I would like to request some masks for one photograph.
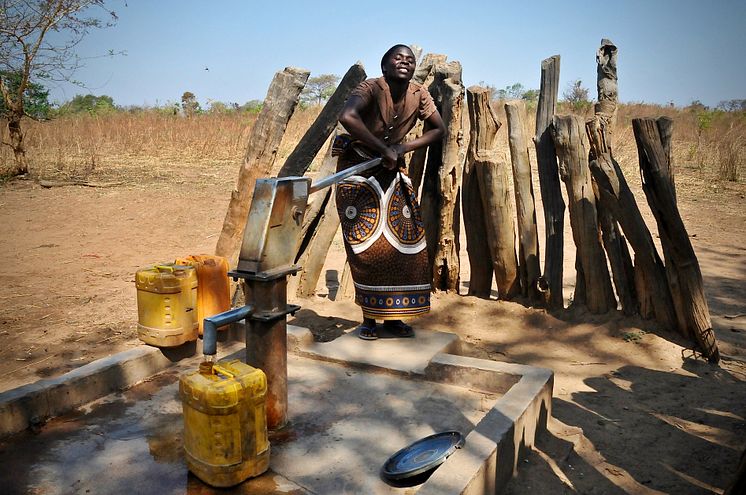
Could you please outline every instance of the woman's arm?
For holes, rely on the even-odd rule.
[[[398,156],[397,152],[383,141],[372,134],[363,121],[360,114],[365,105],[363,99],[355,95],[351,95],[345,105],[340,116],[339,121],[354,138],[360,140],[374,150],[379,152],[383,158],[385,167],[391,169],[395,169]]]
[[[438,141],[442,140],[445,134],[445,126],[441,116],[436,109],[425,121],[429,125],[429,129],[416,139],[409,142],[395,145],[392,148],[396,151],[399,156],[417,149],[428,146]]]

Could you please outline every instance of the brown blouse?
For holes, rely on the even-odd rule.
[[[426,120],[436,109],[433,99],[427,90],[419,84],[410,82],[400,114],[395,114],[389,87],[384,77],[369,79],[361,83],[351,94],[360,97],[365,104],[361,117],[367,128],[377,137],[390,145],[400,143],[411,129],[416,125],[417,119]]]

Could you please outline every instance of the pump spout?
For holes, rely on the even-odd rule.
[[[206,356],[215,356],[217,352],[217,328],[222,326],[228,324],[242,320],[251,315],[254,311],[253,305],[247,305],[242,307],[237,308],[205,318],[203,328],[203,354]]]

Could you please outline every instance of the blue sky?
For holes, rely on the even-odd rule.
[[[561,56],[560,94],[572,80],[580,79],[595,95],[596,68],[595,53],[603,37],[618,45],[620,101],[686,104],[697,99],[711,106],[728,99],[746,98],[746,64],[742,63],[740,50],[746,46],[746,1],[742,0],[550,1],[401,0],[369,2],[270,0],[257,1],[119,0],[108,3],[120,18],[116,26],[91,33],[78,48],[80,55],[94,57],[110,49],[127,51],[127,56],[90,59],[75,77],[87,85],[86,89],[63,84],[50,88],[52,101],[63,102],[80,93],[110,94],[118,105],[153,105],[179,101],[183,91],[192,91],[204,105],[211,100],[242,103],[263,99],[274,73],[290,65],[310,70],[312,76],[327,73],[342,75],[355,61],[362,61],[370,78],[380,76],[379,58],[387,48],[396,43],[417,44],[426,52],[441,53],[462,63],[465,86],[483,81],[499,88],[518,82],[527,88],[538,88],[541,60],[557,53]]]

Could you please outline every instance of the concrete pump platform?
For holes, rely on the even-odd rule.
[[[289,326],[288,387],[289,426],[271,434],[270,472],[230,489],[212,489],[187,471],[182,450],[182,418],[177,379],[182,372],[196,369],[201,356],[186,357],[145,346],[92,363],[73,372],[0,394],[0,462],[4,467],[0,476],[3,493],[33,493],[182,494],[186,493],[295,494],[464,494],[499,493],[515,471],[520,447],[533,445],[535,433],[544,428],[551,409],[553,375],[550,370],[459,356],[457,335],[419,330],[413,339],[384,338],[366,343],[350,332],[329,343],[314,343],[309,330]],[[394,487],[381,480],[380,469],[391,454],[425,436],[447,430],[459,430],[466,438],[465,444],[429,476],[421,476],[416,485]],[[242,341],[219,344],[219,358],[244,357]]]

